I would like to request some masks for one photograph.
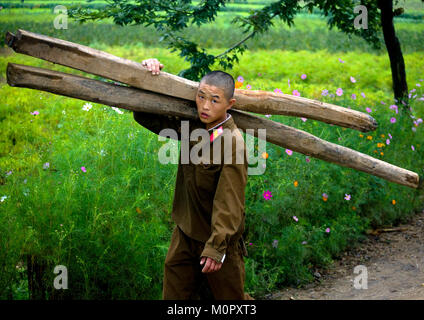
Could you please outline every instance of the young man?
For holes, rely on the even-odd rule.
[[[227,73],[220,71],[213,71],[203,77],[199,84],[196,97],[196,103],[199,120],[180,119],[141,112],[134,112],[134,118],[138,123],[157,134],[163,129],[171,128],[177,131],[178,140],[189,138],[181,136],[181,127],[184,120],[189,121],[189,132],[199,128],[208,130],[210,149],[209,154],[201,154],[199,164],[193,164],[190,159],[188,164],[183,164],[180,157],[184,156],[182,146],[179,159],[172,213],[172,217],[176,225],[173,231],[171,242],[165,261],[163,292],[163,299],[195,299],[202,295],[202,283],[208,283],[214,299],[253,299],[244,292],[245,271],[244,264],[244,257],[247,253],[242,236],[245,220],[245,189],[247,182],[247,157],[245,143],[231,115],[227,112],[234,104],[234,79]],[[157,59],[144,60],[142,64],[151,70],[153,75],[158,75],[163,66]],[[189,150],[185,150],[186,156],[200,140],[198,141],[189,141]],[[219,153],[215,158],[213,145],[220,141]],[[213,159],[220,159],[217,164]],[[227,154],[226,148],[231,148]]]

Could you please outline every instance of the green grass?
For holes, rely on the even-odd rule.
[[[50,299],[161,299],[162,270],[173,224],[170,216],[177,165],[161,165],[156,156],[161,144],[156,135],[135,123],[130,112],[119,114],[109,107],[94,103],[89,111],[81,110],[86,102],[31,89],[9,87],[5,82],[5,71],[8,62],[42,67],[95,78],[82,72],[23,55],[13,53],[8,56],[0,56],[0,197],[7,196],[0,204],[0,299],[28,299],[28,285],[26,281],[26,264],[28,257],[41,257],[47,265],[44,277]],[[258,298],[264,294],[282,286],[299,286],[309,282],[316,267],[326,267],[346,249],[358,243],[367,228],[404,222],[417,210],[422,208],[422,193],[361,172],[312,158],[307,163],[305,156],[295,151],[290,157],[283,148],[267,143],[267,170],[262,176],[250,176],[246,192],[246,239],[249,255],[246,261],[246,290]],[[304,130],[328,141],[345,146],[422,175],[424,166],[423,151],[423,123],[412,132],[413,122],[401,109],[399,115],[389,108],[393,101],[388,55],[369,50],[351,49],[349,43],[341,42],[324,50],[319,47],[287,50],[267,48],[246,51],[234,69],[229,71],[235,77],[244,76],[243,89],[249,83],[253,89],[272,91],[277,88],[288,94],[296,89],[304,96],[366,112],[367,106],[379,124],[377,131],[364,134],[311,120],[273,115],[270,119]],[[176,54],[164,48],[146,44],[141,40],[122,44],[116,40],[108,40],[123,33],[112,25],[100,24],[86,27],[98,31],[97,37],[74,27],[63,33],[65,39],[87,44],[115,55],[136,61],[155,56],[165,65],[164,71],[175,74],[190,65]],[[415,118],[424,118],[424,101],[418,100],[424,93],[424,63],[421,49],[412,44],[405,58],[409,87],[415,88],[418,95],[411,103]],[[64,294],[52,289],[54,265],[67,265],[69,277],[69,289]],[[321,93],[326,88],[333,95],[338,87],[344,90],[342,97],[323,97]],[[405,22],[405,30],[414,34],[419,33],[419,24]],[[299,18],[319,30],[322,22],[316,19]],[[10,29],[13,23],[0,16],[1,27]],[[272,192],[271,200],[265,200],[262,193],[267,190]],[[214,54],[221,52],[222,48],[211,46],[209,51]],[[345,194],[351,194],[351,200],[344,200]],[[356,77],[357,83],[350,82],[350,76]],[[323,192],[329,196],[326,202],[322,197]],[[396,123],[390,123],[390,117],[396,117]],[[294,46],[296,41],[293,36],[289,42]],[[389,132],[393,138],[386,144]],[[41,20],[33,26],[43,26]],[[354,92],[357,100],[350,99]],[[129,35],[135,38],[136,30]],[[308,76],[301,81],[302,73]]]

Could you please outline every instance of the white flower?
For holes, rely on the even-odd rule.
[[[0,198],[0,202],[4,202],[4,201],[7,197],[8,196],[3,196]]]
[[[122,112],[119,108],[113,107],[111,108],[117,112],[117,113],[122,114],[123,114],[123,110]]]
[[[92,107],[93,106],[89,103],[88,103],[84,104],[84,105],[82,109],[86,111],[89,111]]]
[[[62,114],[66,114],[66,111],[64,110],[63,109]]]
[[[45,169],[49,168],[50,165],[49,162],[47,162],[43,164],[43,169]]]

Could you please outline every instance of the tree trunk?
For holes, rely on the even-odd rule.
[[[393,11],[393,4],[392,0],[378,0],[378,6],[381,12],[381,21],[385,44],[388,52],[391,66],[394,95],[394,98],[399,102],[404,101],[408,106],[408,91],[404,60],[400,44],[395,31],[393,20],[394,16]]]

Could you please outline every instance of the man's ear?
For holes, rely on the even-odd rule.
[[[227,110],[231,109],[234,104],[235,104],[236,100],[237,99],[233,98],[229,100],[229,106]]]

